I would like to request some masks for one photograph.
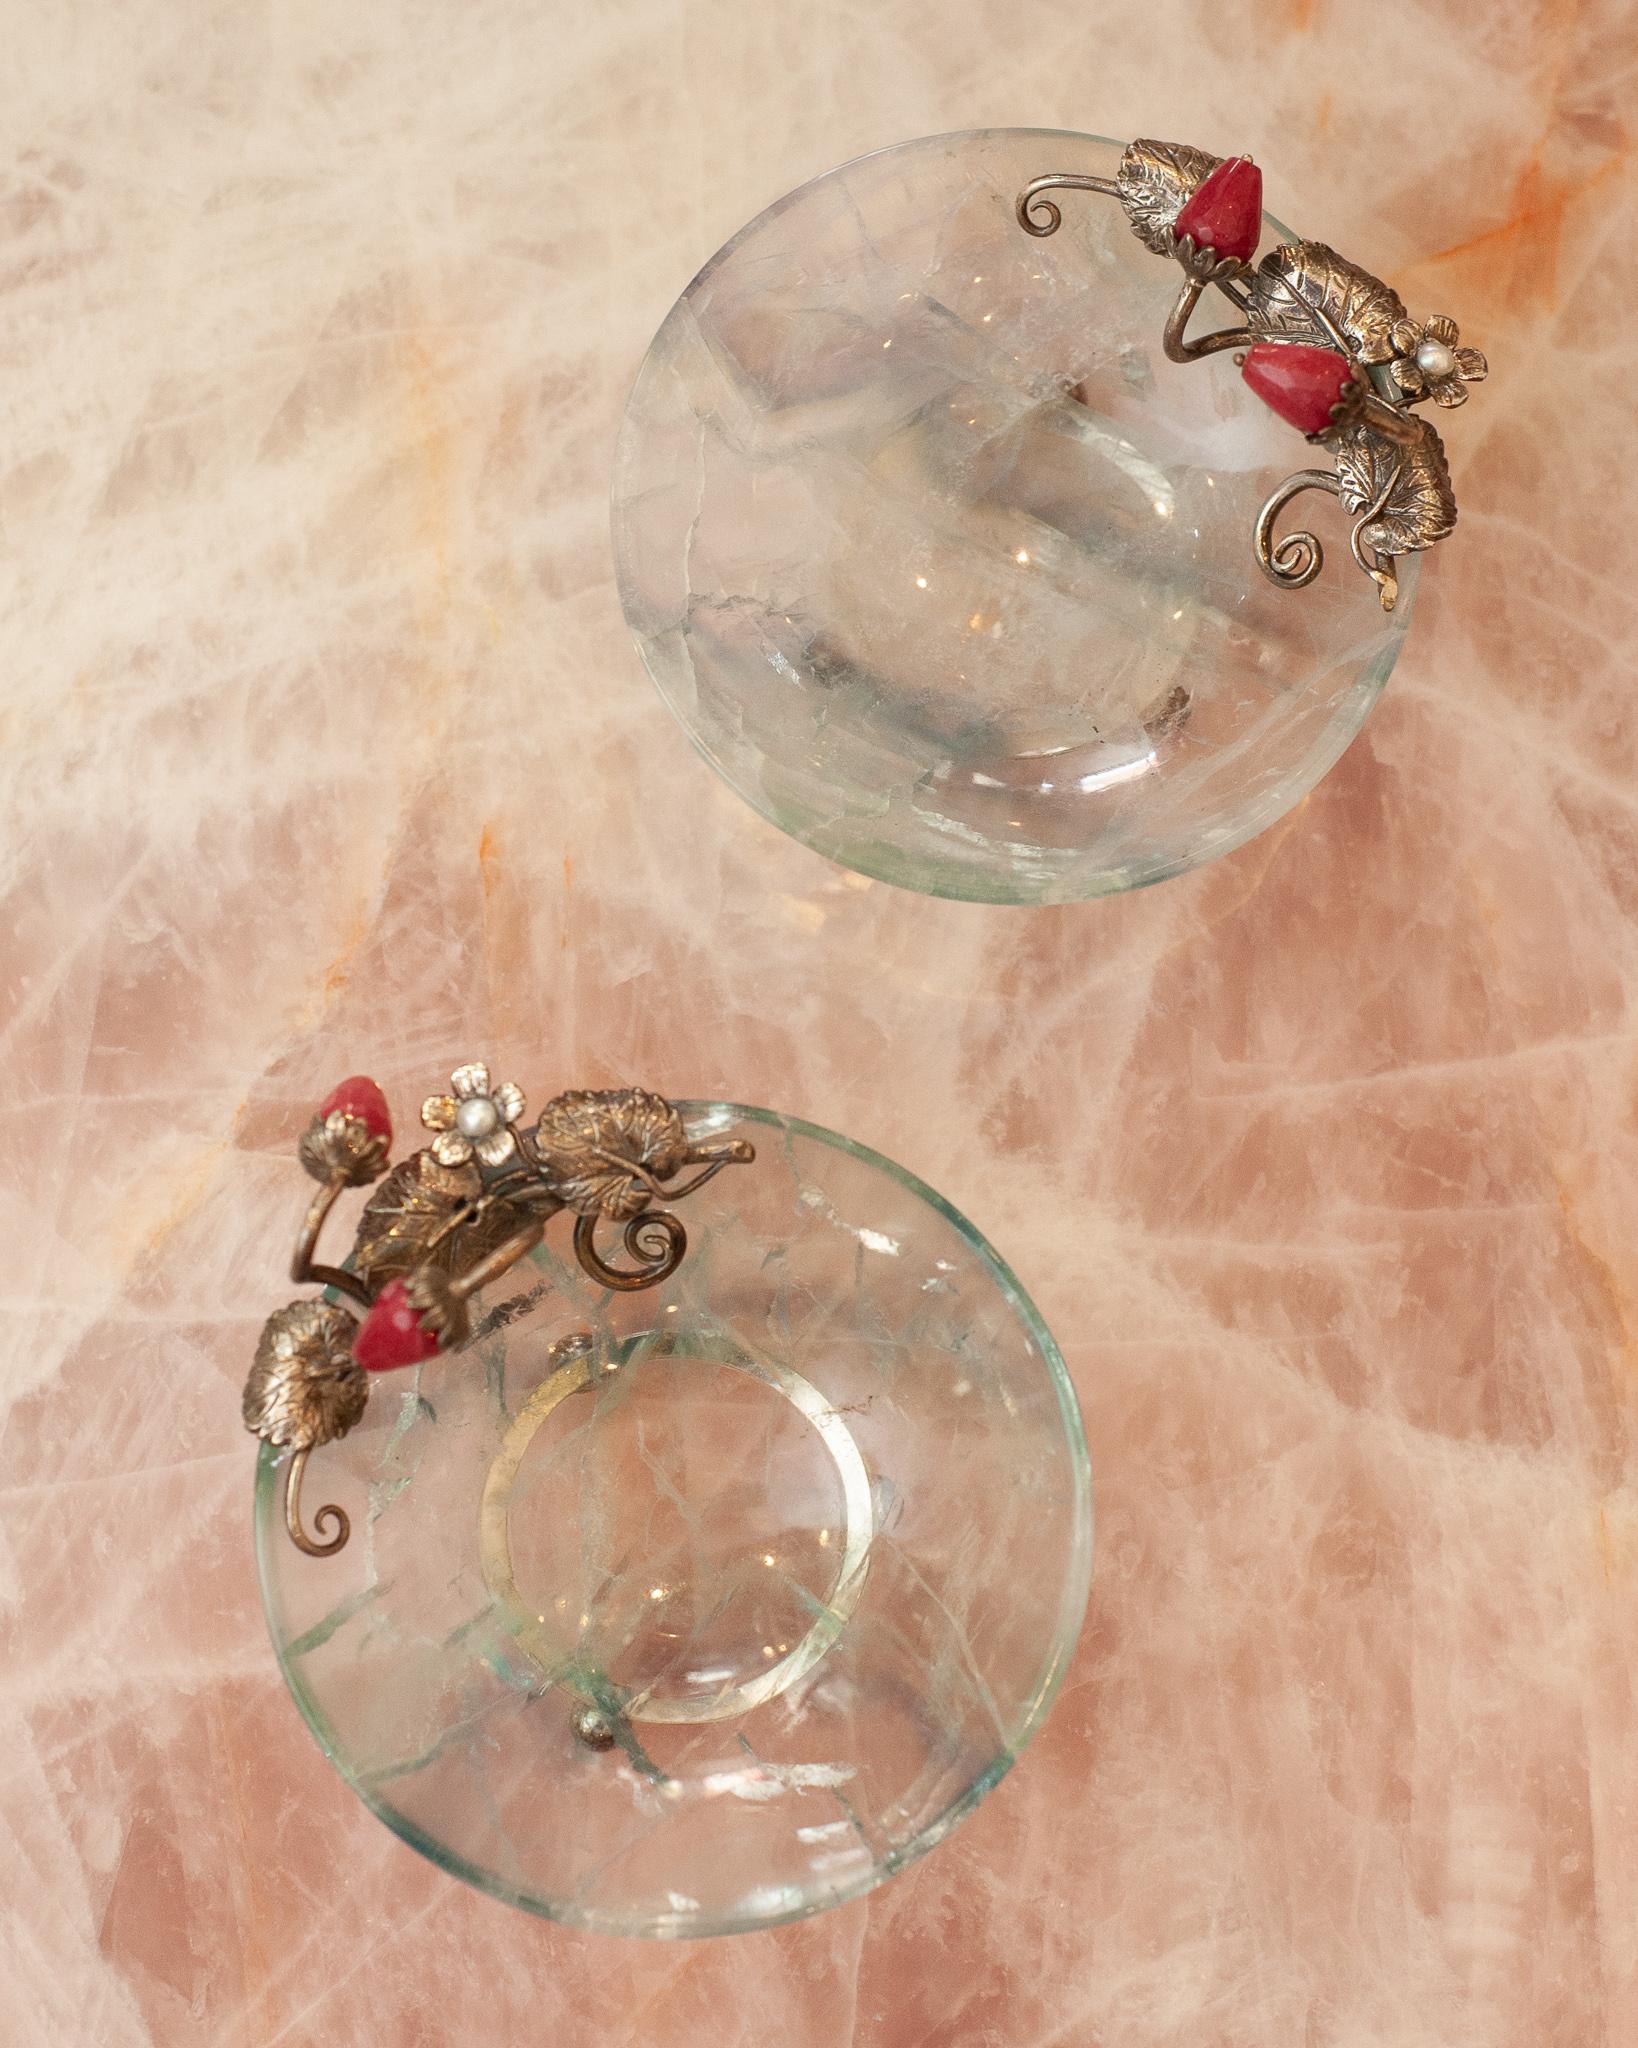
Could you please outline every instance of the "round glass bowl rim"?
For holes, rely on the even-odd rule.
[[[947,1221],[986,1271],[1036,1348],[1053,1387],[1072,1477],[1071,1542],[1051,1645],[1016,1730],[989,1763],[910,1843],[874,1864],[867,1874],[820,1897],[751,1919],[663,1916],[641,1922],[578,1908],[513,1885],[447,1846],[355,1776],[321,1706],[287,1657],[273,1625],[277,1607],[266,1535],[282,1533],[282,1513],[275,1499],[279,1454],[266,1442],[259,1446],[254,1489],[253,1534],[263,1609],[281,1675],[311,1733],[337,1774],[388,1829],[438,1867],[498,1899],[557,1924],[628,1937],[695,1938],[758,1931],[812,1916],[861,1896],[935,1847],[998,1784],[1038,1731],[1056,1696],[1082,1628],[1091,1583],[1093,1508],[1089,1453],[1079,1403],[1062,1353],[1016,1275],[973,1224],[924,1180],[868,1146],[801,1118],[739,1103],[678,1099],[674,1105],[693,1130],[752,1122],[826,1146],[888,1176]]]
[[[1116,139],[1090,131],[1058,127],[993,123],[978,127],[941,130],[925,135],[908,137],[861,152],[796,183],[754,212],[699,268],[677,294],[656,331],[629,388],[627,403],[643,377],[652,343],[683,301],[732,255],[751,234],[815,188],[879,159],[912,150],[997,137],[1038,137],[1099,144],[1121,152],[1127,146]]]
[[[1032,909],[1054,904],[1099,900],[1108,894],[1123,895],[1184,875],[1240,849],[1293,810],[1300,797],[1270,818],[1254,818],[1213,845],[1205,860],[1181,856],[1110,890],[1070,888],[1062,893],[1022,894],[977,887],[965,871],[959,881],[921,872],[914,880],[893,871],[891,862],[869,863],[854,852],[844,859],[785,822],[752,779],[738,774],[691,724],[650,662],[645,642],[633,633],[638,656],[654,690],[701,760],[738,798],[785,837],[832,864],[881,883],[936,900],[969,902],[990,907]],[[1093,144],[1123,152],[1127,144],[1088,130],[993,123],[981,127],[943,130],[882,145],[849,158],[792,186],[751,216],[706,260],[677,294],[651,339],[629,387],[615,443],[614,474],[620,476],[633,401],[646,378],[655,345],[692,294],[755,232],[817,187],[880,158],[916,149],[1003,137],[1035,137]],[[1368,693],[1362,690],[1358,715],[1322,759],[1305,795],[1322,781],[1358,737],[1382,695],[1401,655],[1419,585],[1420,554],[1400,558],[1400,632],[1387,662]],[[610,532],[617,597],[624,612],[622,569],[626,553],[622,535],[624,509],[611,495]],[[1295,239],[1293,232],[1266,210],[1263,217],[1283,241]]]

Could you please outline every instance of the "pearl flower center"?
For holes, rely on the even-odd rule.
[[[1435,340],[1426,340],[1416,349],[1415,360],[1418,367],[1430,380],[1439,381],[1451,375],[1456,367],[1454,354],[1449,347]]]
[[[455,1119],[456,1127],[461,1134],[471,1140],[485,1138],[496,1130],[502,1120],[494,1103],[488,1096],[477,1096],[462,1100],[457,1106]]]

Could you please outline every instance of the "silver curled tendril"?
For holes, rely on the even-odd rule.
[[[686,1250],[687,1234],[681,1221],[669,1211],[648,1211],[625,1222],[621,1241],[633,1264],[628,1268],[612,1266],[598,1252],[595,1240],[599,1215],[583,1214],[576,1219],[573,1249],[584,1271],[599,1284],[616,1291],[634,1291],[658,1285],[678,1269]]]
[[[1318,536],[1304,529],[1274,540],[1274,523],[1287,504],[1307,489],[1318,489],[1340,497],[1339,481],[1331,472],[1312,469],[1297,472],[1285,479],[1270,495],[1259,512],[1254,531],[1256,555],[1265,574],[1283,589],[1294,590],[1308,586],[1323,568],[1324,552]]]
[[[350,1532],[350,1520],[345,1510],[334,1504],[322,1505],[313,1516],[313,1528],[321,1533],[333,1527],[335,1533],[326,1541],[318,1541],[308,1535],[302,1523],[300,1503],[301,1484],[311,1446],[303,1446],[294,1453],[286,1475],[284,1508],[287,1531],[294,1545],[306,1555],[320,1557],[333,1555],[347,1543]]]
[[[1297,590],[1313,582],[1323,568],[1324,552],[1318,536],[1305,528],[1274,539],[1275,520],[1288,504],[1305,490],[1318,489],[1340,499],[1344,493],[1341,480],[1331,472],[1307,469],[1289,476],[1273,491],[1259,512],[1254,531],[1256,557],[1265,574],[1282,589]],[[1398,479],[1397,468],[1374,500],[1361,511],[1350,529],[1350,547],[1355,560],[1377,586],[1384,611],[1394,610],[1399,587],[1391,555],[1382,555],[1363,542],[1364,529],[1377,517]]]
[[[1382,610],[1392,613],[1397,603],[1398,585],[1393,555],[1381,553],[1364,542],[1363,535],[1368,525],[1379,517],[1398,485],[1405,461],[1403,455],[1381,487],[1374,500],[1360,511],[1350,531],[1350,545],[1355,561],[1378,587]]]
[[[1121,190],[1115,180],[1087,175],[1051,173],[1038,177],[1025,186],[1016,199],[1015,213],[1019,224],[1032,237],[1045,238],[1057,232],[1062,222],[1061,210],[1056,203],[1039,195],[1049,190],[1087,190],[1119,198]]]

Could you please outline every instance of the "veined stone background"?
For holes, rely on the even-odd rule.
[[[790,2048],[1596,2048],[1638,2040],[1638,1504],[1632,1465],[1638,1206],[1631,406],[1633,16],[1624,0],[1426,0],[1367,17],[1335,0],[1156,0],[1149,7],[678,0],[575,9],[505,0],[10,5],[0,86],[0,555],[6,1300],[0,1491],[0,2035],[20,2048],[527,2043]],[[462,1055],[487,1056],[532,1092],[623,1082],[771,1104],[852,1134],[925,1175],[1005,1250],[1057,1333],[1082,1393],[1098,1485],[1097,1561],[1085,1639],[1051,1720],[1018,1769],[945,1846],[863,1902],[772,1934],[670,1948],[564,1934],[444,1878],[381,1828],[327,1768],[277,1679],[254,1584],[239,1386],[304,1194],[292,1147],[309,1108],[342,1073],[374,1071],[401,1124]],[[701,260],[782,190],[858,152],[920,133],[999,123],[1155,134],[1260,158],[1270,210],[1355,256],[1489,351],[1492,379],[1448,428],[1463,525],[1428,564],[1409,648],[1364,736],[1306,804],[1228,861],[1136,897],[1031,913],[921,900],[834,870],[759,821],[697,763],[637,665],[610,579],[607,472],[623,399],[649,336]]]

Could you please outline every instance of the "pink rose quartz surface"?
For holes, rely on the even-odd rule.
[[[0,589],[6,1299],[0,1489],[0,2037],[17,2048],[374,2048],[531,2042],[667,2048],[1629,2048],[1638,2038],[1638,1507],[1632,1447],[1638,1306],[1638,796],[1632,555],[1633,18],[1625,0],[1423,0],[1371,24],[1336,0],[1156,0],[1148,7],[698,0],[574,9],[504,0],[62,5],[10,9],[0,130]],[[324,1763],[275,1672],[256,1592],[239,1388],[304,1196],[294,1140],[340,1076],[375,1074],[401,1131],[464,1056],[549,1092],[622,1083],[771,1104],[853,1134],[928,1178],[1005,1250],[1061,1340],[1085,1407],[1098,1495],[1097,1559],[1085,1634],[1052,1718],[1011,1777],[942,1848],[860,1903],[753,1938],[662,1946],[563,1933],[444,1877],[381,1827]],[[639,670],[611,586],[606,488],[621,405],[648,338],[698,263],[781,191],[849,156],[917,134],[994,123],[1156,134],[1258,158],[1271,210],[1357,256],[1490,353],[1491,382],[1446,421],[1463,523],[1427,566],[1410,646],[1365,734],[1305,805],[1228,860],[1135,897],[1029,913],[920,899],[834,869],[758,820],[699,764]]]

